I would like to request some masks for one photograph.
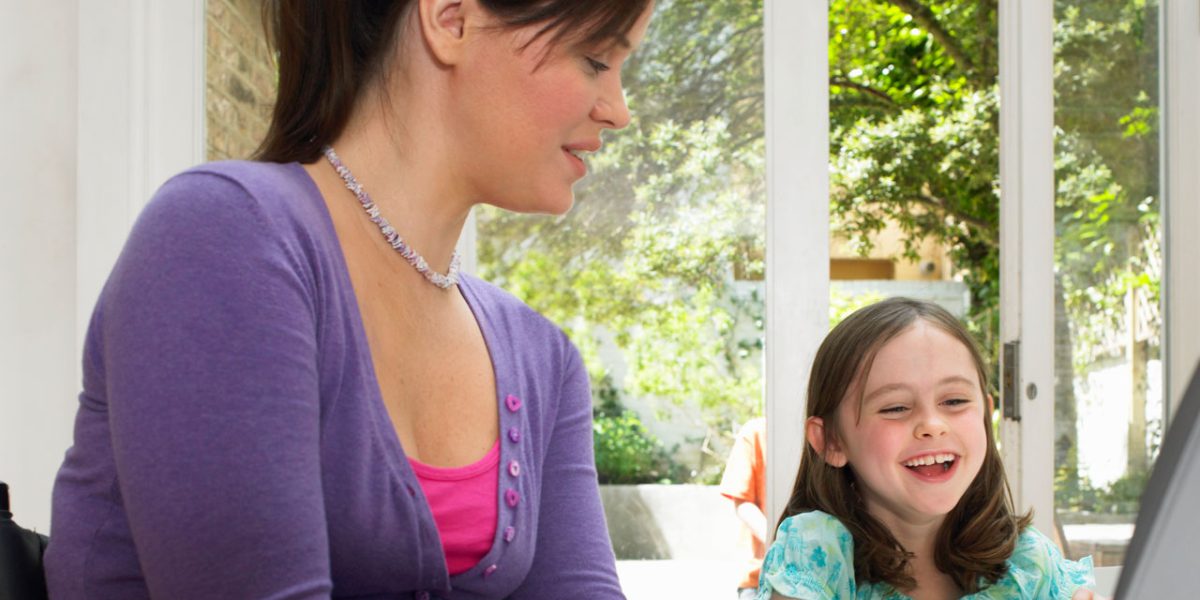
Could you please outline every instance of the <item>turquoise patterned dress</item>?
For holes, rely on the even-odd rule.
[[[781,523],[775,540],[766,553],[760,576],[757,600],[771,600],[773,591],[788,597],[806,600],[912,600],[883,582],[858,586],[855,581],[853,540],[850,533],[837,518],[819,510],[792,516]],[[979,592],[963,597],[972,600],[992,599],[1069,600],[1077,588],[1095,586],[1091,557],[1076,561],[1065,559],[1055,544],[1030,526],[1019,536],[1013,555],[1008,559],[1009,572],[998,581]]]

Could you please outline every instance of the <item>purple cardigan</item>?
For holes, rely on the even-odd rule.
[[[558,328],[506,293],[478,279],[463,277],[460,288],[481,328],[493,361],[502,441],[496,537],[479,566],[449,577],[434,520],[381,400],[352,286],[329,215],[314,183],[298,164],[224,162],[197,167],[167,182],[140,216],[95,308],[84,350],[84,378],[73,442],[56,479],[50,544],[45,558],[53,598],[269,598],[622,599],[598,491],[592,449],[591,406],[587,375],[577,351]]]

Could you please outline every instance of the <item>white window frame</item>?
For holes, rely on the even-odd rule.
[[[775,523],[788,501],[804,444],[805,393],[810,365],[829,324],[829,102],[828,79],[828,18],[812,18],[828,14],[828,0],[765,0],[764,39],[767,177],[766,312],[765,370],[767,430],[767,522],[772,538]]]
[[[1019,405],[1021,421],[1005,419],[1001,428],[1001,448],[1018,512],[1034,508],[1034,524],[1041,532],[1054,532],[1053,477],[1053,455],[1054,391],[1054,308],[1053,247],[1054,240],[1053,93],[1053,3],[1042,0],[1010,0],[999,5],[1001,248],[1001,342],[1019,342],[1017,390],[1001,390],[1002,402],[1015,398]]]
[[[1162,112],[1161,129],[1163,155],[1162,162],[1164,243],[1165,251],[1164,311],[1166,327],[1164,347],[1168,399],[1167,418],[1174,413],[1200,360],[1200,316],[1195,308],[1200,304],[1200,242],[1195,232],[1200,231],[1200,148],[1200,40],[1200,3],[1195,0],[1163,0],[1160,10],[1160,30],[1163,36],[1161,50]]]
[[[1054,532],[1053,457],[1054,307],[1053,254],[1054,228],[1052,3],[1035,0],[1009,0],[1000,4],[1001,182],[1001,341],[1020,340],[1019,379],[1021,422],[1005,421],[1002,427],[1002,449],[1016,503],[1021,510],[1033,507],[1038,530]],[[1200,201],[1200,115],[1195,109],[1200,93],[1200,8],[1194,0],[1164,0],[1160,7],[1162,106],[1162,210],[1165,242],[1164,308],[1167,424],[1200,360],[1200,277],[1196,267],[1200,262]],[[1037,398],[1028,395],[1030,384],[1037,386]]]
[[[79,3],[79,80],[76,213],[77,221],[76,315],[77,349],[80,353],[93,306],[136,217],[157,188],[171,176],[205,160],[205,0],[112,0]]]

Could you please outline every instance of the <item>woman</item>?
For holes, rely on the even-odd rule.
[[[74,441],[56,482],[47,572],[51,594],[63,598],[621,598],[593,466],[588,381],[578,353],[557,328],[499,289],[457,272],[456,242],[472,205],[484,203],[515,211],[561,214],[572,206],[572,186],[586,171],[583,154],[599,149],[601,131],[627,125],[619,68],[646,32],[651,0],[443,0],[308,2],[283,0],[267,6],[279,63],[279,98],[258,162],[217,163],[192,169],[165,184],[140,218],[98,302],[85,347],[85,377]]]

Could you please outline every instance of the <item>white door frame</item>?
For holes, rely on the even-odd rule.
[[[1001,428],[1002,453],[1018,512],[1034,508],[1034,525],[1042,532],[1053,532],[1054,310],[1053,247],[1054,238],[1053,95],[1053,4],[1044,0],[1010,0],[999,4],[1000,59],[1001,303],[1001,343],[1019,342],[1015,389],[1001,389],[1002,402],[1014,402],[1020,413],[1020,422],[1006,418]]]
[[[828,0],[764,0],[764,41],[767,176],[766,321],[765,366],[767,432],[767,516],[769,537],[773,537],[775,523],[788,500],[804,444],[803,428],[807,379],[813,357],[829,326],[829,199],[828,18]]]
[[[1200,176],[1200,94],[1200,3],[1195,0],[1163,0],[1160,10],[1161,52],[1162,146],[1163,224],[1165,243],[1164,319],[1166,323],[1164,345],[1168,418],[1173,414],[1200,359],[1200,295],[1200,235]]]
[[[1053,531],[1054,314],[1053,247],[1054,240],[1053,101],[1052,3],[1035,0],[1009,0],[1000,4],[1001,168],[1001,333],[1003,342],[1019,340],[1019,375],[1014,396],[1019,397],[1021,421],[1005,420],[1002,429],[1002,450],[1018,509],[1034,508],[1036,527],[1045,532]],[[1165,243],[1164,302],[1164,353],[1168,420],[1200,360],[1200,273],[1196,267],[1200,262],[1200,202],[1200,115],[1196,109],[1200,95],[1200,6],[1193,0],[1164,0],[1160,8],[1162,119],[1162,209]],[[1037,398],[1030,398],[1030,384],[1036,386]]]

